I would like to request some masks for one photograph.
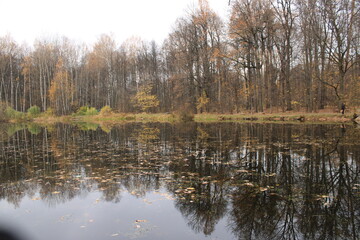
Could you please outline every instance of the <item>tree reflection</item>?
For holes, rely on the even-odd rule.
[[[214,124],[148,124],[132,123],[109,127],[105,132],[97,127],[64,125],[60,124],[49,128],[41,128],[32,125],[30,130],[26,130],[26,126],[12,126],[8,129],[2,128],[0,135],[0,199],[5,199],[16,207],[20,206],[22,199],[26,197],[42,200],[50,207],[62,204],[81,195],[94,191],[102,192],[102,200],[117,203],[121,201],[122,192],[127,192],[139,198],[145,198],[148,193],[165,188],[172,196],[178,209],[192,230],[209,236],[215,231],[217,223],[224,218],[228,219],[230,230],[240,239],[355,239],[359,235],[360,219],[359,201],[360,195],[359,165],[360,161],[360,131],[350,126],[321,125],[238,124],[234,123]]]
[[[359,202],[359,197],[356,193],[358,184],[358,168],[359,158],[353,158],[358,155],[358,150],[350,153],[347,147],[349,143],[345,141],[341,132],[336,141],[326,141],[318,142],[314,139],[307,143],[301,143],[295,146],[289,141],[274,144],[277,146],[269,146],[266,155],[275,168],[268,167],[257,173],[255,179],[251,170],[259,168],[255,165],[246,165],[242,175],[237,176],[237,181],[244,181],[235,190],[232,198],[231,227],[240,239],[354,239],[358,237],[359,211],[354,208],[354,202]],[[301,156],[301,146],[305,150]],[[256,150],[257,156],[261,156],[260,152]],[[268,177],[267,181],[260,180]]]

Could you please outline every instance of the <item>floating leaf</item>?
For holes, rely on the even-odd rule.
[[[135,223],[147,222],[147,220],[135,220]]]
[[[252,183],[248,182],[241,185],[246,186],[253,187],[255,185]]]

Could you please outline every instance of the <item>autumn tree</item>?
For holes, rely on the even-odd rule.
[[[356,40],[360,37],[359,32],[355,30],[358,26],[358,20],[360,17],[360,5],[358,1],[352,0],[346,0],[338,1],[330,0],[328,1],[321,1],[320,4],[324,23],[329,32],[329,36],[325,46],[329,61],[336,69],[335,74],[334,81],[328,81],[327,79],[323,79],[323,83],[328,85],[333,88],[337,97],[339,102],[343,102],[346,97],[346,80],[349,76],[347,75],[349,71],[359,60],[357,49]]]
[[[171,32],[161,45],[153,41],[149,42],[137,37],[132,37],[121,43],[117,43],[113,35],[102,35],[94,45],[77,44],[65,37],[37,39],[33,46],[19,45],[9,35],[0,37],[0,100],[17,110],[24,111],[35,104],[45,111],[51,106],[57,114],[68,114],[75,111],[82,106],[90,106],[99,109],[105,106],[120,112],[148,111],[199,113],[207,112],[236,113],[246,111],[250,112],[304,110],[311,112],[326,108],[334,109],[338,104],[344,102],[355,109],[358,104],[360,65],[360,5],[358,0],[231,0],[229,6],[231,13],[227,26],[211,8],[207,0],[198,0],[198,6],[191,9],[177,19]]]
[[[156,96],[156,95],[151,94],[152,89],[153,87],[149,85],[144,85],[139,88],[139,90],[133,98],[133,101],[136,107],[137,107],[142,110],[141,111],[145,112],[149,112],[151,109],[155,109],[159,106],[159,102]]]
[[[221,67],[223,63],[219,53],[223,50],[222,44],[223,30],[223,26],[220,18],[210,9],[207,0],[199,1],[199,8],[193,9],[186,17],[177,19],[176,27],[167,40],[165,44],[166,56],[166,64],[169,76],[169,83],[172,87],[173,92],[169,95],[172,97],[173,108],[177,108],[187,106],[188,110],[194,112],[201,110],[196,107],[199,99],[204,94],[209,97],[209,103],[202,111],[209,111],[211,107],[216,108],[221,101],[223,78]]]
[[[49,92],[50,103],[56,115],[65,115],[71,113],[71,97],[74,91],[71,78],[70,77],[63,64],[63,59],[62,61],[61,57],[56,65],[55,75],[52,80]]]
[[[276,35],[278,32],[278,26],[275,21],[275,12],[269,2],[256,0],[250,1],[245,0],[243,1],[234,1],[232,7],[232,14],[230,20],[230,50],[227,56],[232,62],[234,67],[238,72],[237,77],[239,80],[239,87],[236,93],[237,98],[242,97],[245,101],[245,108],[252,111],[262,111],[266,108],[271,108],[275,104],[279,104],[274,100],[274,96],[278,96],[278,91],[275,84],[276,75],[278,72],[275,65],[277,61],[275,49],[276,43]]]
[[[9,34],[5,36],[0,38],[0,102],[4,101],[10,104],[14,109],[19,109],[20,102],[22,92],[20,91],[22,84],[20,81],[20,70],[19,63],[21,60],[21,50],[17,43],[13,39]]]

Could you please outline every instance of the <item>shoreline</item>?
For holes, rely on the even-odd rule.
[[[170,113],[165,113],[149,114],[143,113],[135,114],[115,113],[104,116],[100,115],[84,116],[41,116],[33,119],[32,121],[36,123],[50,124],[55,123],[89,122],[96,123],[114,123],[112,124],[130,122],[167,122],[171,123],[180,122],[214,122],[254,122],[275,123],[273,122],[282,123],[317,123],[321,124],[330,123],[353,123],[353,114],[346,114],[342,115],[338,113],[314,113],[292,112],[290,113],[263,113],[247,114],[249,113],[241,114],[211,114],[207,113],[188,116],[184,119],[178,115]]]

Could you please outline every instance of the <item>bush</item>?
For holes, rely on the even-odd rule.
[[[193,121],[194,119],[194,114],[192,112],[183,110],[178,113],[180,114],[178,114],[181,121],[186,122]]]
[[[45,115],[48,116],[53,116],[54,115],[54,111],[53,108],[50,107],[46,109],[48,110],[45,111]]]
[[[26,120],[26,115],[22,112],[17,111],[11,107],[8,106],[5,110],[4,114],[6,119],[8,120],[12,119],[10,120]]]
[[[41,112],[39,107],[35,105],[33,106],[31,106],[27,111],[28,115],[33,116],[31,117],[35,117],[38,116]]]
[[[103,116],[107,116],[112,114],[113,112],[110,106],[107,105],[103,107],[100,111],[100,115]]]
[[[187,103],[179,109],[176,113],[180,121],[186,122],[193,121],[194,119],[194,111],[190,104]]]
[[[20,121],[27,120],[26,116],[27,115],[22,112],[17,111],[11,107],[5,102],[0,102],[0,123],[1,121],[6,122],[11,120]]]
[[[84,107],[80,107],[78,111],[74,114],[77,116],[86,116],[97,115],[98,113],[98,112],[95,108],[86,106],[82,106]]]

